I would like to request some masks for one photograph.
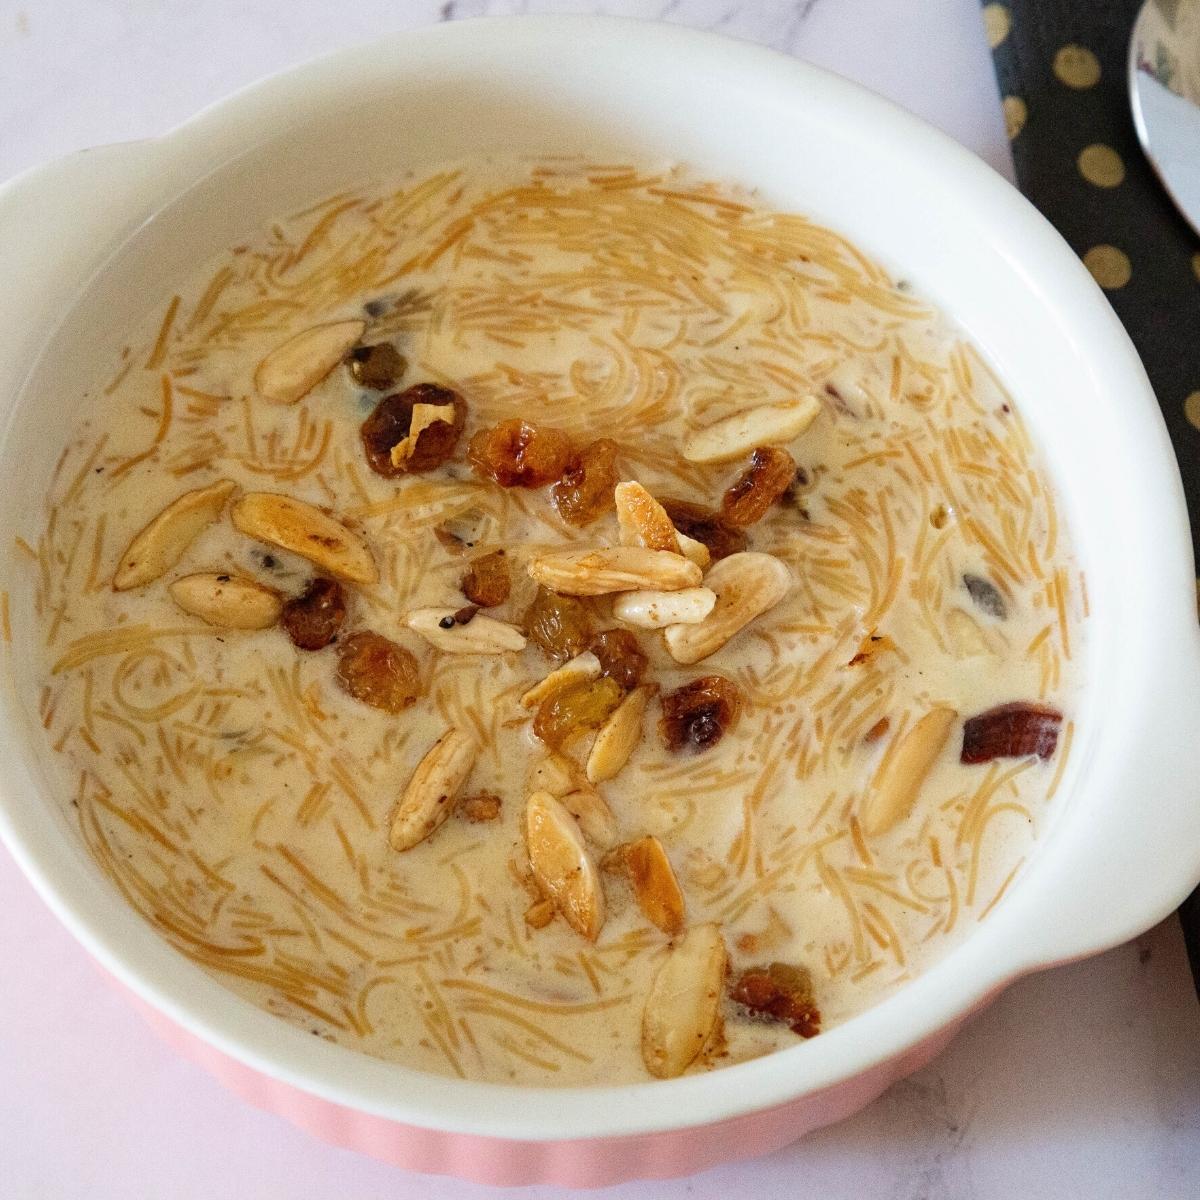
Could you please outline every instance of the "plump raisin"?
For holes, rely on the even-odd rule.
[[[519,418],[513,418],[488,429],[479,430],[472,438],[468,450],[468,457],[477,474],[504,487],[540,488],[562,476],[571,458],[570,440],[561,431],[541,426]]]
[[[754,1014],[769,1017],[786,1023],[793,1032],[804,1038],[810,1038],[820,1033],[821,1015],[816,1003],[810,972],[804,967],[772,961],[765,967],[749,968],[742,973],[731,989],[731,998]]]
[[[636,638],[629,630],[613,629],[599,633],[588,648],[599,659],[601,666],[601,675],[615,680],[623,690],[628,691],[636,687],[640,682],[648,662],[647,657],[640,649]]]
[[[1051,758],[1055,752],[1062,721],[1062,713],[1048,706],[1025,702],[1012,702],[995,707],[964,721],[960,761],[965,764],[979,764],[1003,757],[1021,757],[1035,755],[1044,760]]]
[[[754,450],[749,466],[724,494],[722,502],[722,517],[730,524],[741,527],[753,524],[760,520],[793,483],[797,470],[795,461],[786,450],[776,447],[761,447]]]
[[[741,693],[735,684],[725,676],[711,675],[698,678],[662,698],[663,716],[660,721],[660,732],[667,749],[679,751],[689,747],[702,751],[714,746],[736,723],[742,704]]]
[[[394,386],[403,375],[407,366],[405,358],[388,342],[371,345],[360,345],[351,350],[347,360],[351,377],[361,386],[375,390],[385,390]]]
[[[540,587],[524,617],[525,634],[553,659],[564,661],[584,651],[592,640],[592,623],[587,606],[576,598],[560,595]]]
[[[378,474],[390,478],[409,472],[419,473],[435,469],[451,457],[464,427],[467,410],[465,400],[454,391],[432,383],[422,383],[383,398],[361,426],[361,437],[369,467]],[[437,420],[421,429],[410,454],[398,464],[393,462],[392,449],[406,441],[412,425],[414,410],[417,405],[436,406],[450,420]]]
[[[399,713],[414,703],[419,693],[418,662],[409,651],[387,638],[374,632],[364,631],[353,635],[340,645],[336,679],[343,690],[360,702],[391,713]]]
[[[564,747],[575,735],[602,724],[620,703],[624,693],[619,684],[611,678],[602,677],[592,680],[581,680],[554,693],[541,704],[534,718],[533,731],[547,745],[557,749]]]
[[[326,578],[314,578],[301,595],[286,602],[281,613],[281,624],[291,640],[299,648],[312,651],[320,650],[334,641],[345,619],[346,607],[343,589],[337,581]]]
[[[671,498],[660,498],[660,502],[678,531],[705,545],[714,561],[745,550],[747,546],[747,538],[744,532],[730,524],[718,513],[705,507],[688,501]]]
[[[614,490],[620,479],[616,465],[617,445],[611,439],[603,438],[590,443],[572,457],[562,476],[551,488],[552,501],[564,521],[574,526],[584,526],[614,507]]]
[[[483,791],[463,798],[458,802],[458,810],[466,819],[473,823],[480,823],[494,820],[499,817],[502,805],[501,799],[497,794],[487,791]]]
[[[475,605],[485,608],[494,607],[507,601],[510,592],[511,582],[507,559],[504,550],[498,550],[479,557],[471,562],[460,583],[462,593]]]

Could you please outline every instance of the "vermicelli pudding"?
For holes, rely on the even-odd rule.
[[[256,231],[184,282],[80,386],[79,418],[57,467],[42,528],[17,543],[32,575],[44,665],[40,712],[86,847],[119,892],[172,945],[244,998],[322,1038],[419,1070],[534,1085],[626,1082],[716,1068],[801,1043],[883,999],[949,951],[995,909],[1031,854],[1070,752],[1086,594],[1049,478],[1010,396],[963,334],[914,289],[830,229],[685,171],[564,160],[467,164],[342,192]]]

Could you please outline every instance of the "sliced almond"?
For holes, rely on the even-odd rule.
[[[619,594],[613,602],[613,614],[617,619],[639,628],[658,629],[677,624],[698,624],[708,617],[716,603],[716,594],[706,586],[670,592],[641,590]]]
[[[276,624],[282,610],[282,599],[278,593],[252,580],[221,573],[195,573],[176,580],[168,587],[172,598],[181,609],[215,626],[234,629],[264,629]]]
[[[441,422],[452,425],[455,413],[453,404],[437,405],[418,403],[413,406],[409,433],[389,451],[392,465],[396,467],[403,467],[415,451],[421,433],[431,425]]]
[[[908,729],[886,752],[868,792],[862,809],[861,822],[863,832],[871,838],[889,831],[911,812],[921,787],[948,739],[958,714],[948,707],[935,707]]]
[[[681,553],[687,558],[698,565],[703,570],[707,570],[712,560],[710,551],[705,544],[678,531],[677,533]]]
[[[548,698],[572,683],[597,678],[601,671],[601,664],[597,656],[588,650],[573,658],[551,673],[521,696],[520,703],[524,708],[535,708]]]
[[[678,533],[662,505],[639,482],[627,481],[615,485],[614,494],[621,546],[637,546],[680,554]]]
[[[361,538],[332,517],[312,505],[277,493],[251,492],[244,495],[232,506],[231,515],[234,526],[245,535],[296,553],[336,576],[350,581],[369,584],[378,581],[378,571],[369,549]]]
[[[567,595],[587,596],[637,590],[675,591],[698,586],[702,578],[701,568],[680,554],[638,547],[624,546],[541,556],[529,563],[528,572],[534,580],[553,591]]]
[[[552,752],[544,758],[537,760],[530,771],[527,782],[527,795],[544,790],[559,799],[579,786],[582,781],[581,775],[574,763],[563,755]]]
[[[791,587],[791,576],[786,566],[773,556],[755,552],[741,552],[722,559],[711,568],[705,578],[705,583],[716,595],[715,605],[707,617],[698,624],[681,624],[668,627],[663,634],[668,650],[674,659],[681,664],[694,664],[713,654],[750,623],[782,600]]]
[[[232,480],[220,480],[206,487],[186,492],[169,504],[134,537],[121,559],[113,578],[113,590],[123,591],[144,586],[158,578],[175,565],[198,535],[219,517],[226,503],[238,486]]]
[[[604,923],[605,905],[603,889],[598,869],[585,844],[579,825],[562,804],[546,792],[530,795],[526,808],[526,837],[531,869],[544,894],[551,900],[570,926],[589,941],[595,941]]]
[[[360,339],[366,327],[364,321],[355,319],[315,325],[291,337],[276,347],[262,359],[254,373],[254,387],[265,399],[278,404],[294,404],[326,377]]]
[[[404,851],[417,845],[431,835],[450,815],[457,795],[469,776],[475,761],[476,748],[472,738],[460,731],[451,728],[435,743],[418,765],[395,811],[389,833],[389,844],[395,851]]]
[[[793,440],[807,430],[821,410],[820,401],[813,395],[783,403],[764,405],[746,409],[689,434],[684,441],[682,451],[685,460],[700,463],[720,463],[739,458],[762,446],[781,445]]]
[[[727,960],[726,946],[716,924],[702,924],[692,928],[672,947],[654,977],[643,1010],[641,1049],[644,1063],[649,1073],[659,1078],[677,1078],[698,1057],[717,1024]]]
[[[682,931],[684,923],[684,899],[672,866],[661,843],[656,837],[646,836],[624,847],[625,866],[639,907],[648,920],[665,933],[674,936]]]
[[[641,738],[644,715],[648,703],[657,690],[656,685],[644,684],[630,692],[600,728],[589,754],[586,766],[586,778],[593,783],[603,782],[616,776],[624,767]]]
[[[947,613],[946,624],[952,649],[956,657],[964,658],[994,655],[995,650],[983,628],[976,620],[963,610],[956,608]]]
[[[608,804],[592,786],[577,786],[566,792],[560,798],[563,806],[577,821],[587,841],[600,848],[606,850],[615,845],[618,839],[616,818]]]
[[[410,611],[404,619],[405,625],[439,649],[450,653],[478,655],[508,653],[522,650],[527,642],[525,636],[516,626],[476,613],[466,624],[459,624],[455,619],[456,610],[452,608],[424,608]]]

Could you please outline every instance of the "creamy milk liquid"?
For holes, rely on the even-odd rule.
[[[751,548],[779,556],[795,578],[790,596],[704,663],[676,666],[655,632],[636,631],[663,692],[714,671],[736,680],[746,700],[737,728],[707,753],[670,753],[660,741],[656,701],[629,765],[599,790],[616,815],[621,842],[654,833],[664,843],[686,898],[688,923],[719,923],[733,970],[777,960],[810,968],[825,1028],[851,1017],[912,978],[985,919],[1028,857],[1069,752],[1085,595],[1046,475],[1010,400],[964,336],[911,290],[828,229],[762,208],[753,195],[692,181],[684,172],[562,162],[477,164],[344,193],[257,233],[185,282],[165,281],[162,302],[81,388],[80,418],[56,474],[44,528],[26,531],[45,666],[41,710],[86,846],[123,895],[168,941],[246,999],[322,1037],[413,1068],[489,1080],[559,1085],[648,1079],[639,1048],[643,1000],[669,939],[644,918],[622,878],[605,875],[609,918],[594,945],[559,920],[534,930],[522,819],[529,769],[545,755],[516,699],[553,667],[539,649],[486,657],[441,654],[402,625],[419,605],[460,606],[464,563],[433,535],[438,522],[470,509],[487,514],[477,552],[504,547],[513,569],[513,597],[490,615],[519,623],[534,591],[523,564],[545,548],[617,544],[613,513],[580,530],[562,523],[544,491],[503,489],[474,475],[464,453],[474,430],[521,415],[587,440],[615,438],[622,478],[715,508],[745,462],[701,467],[681,459],[683,433],[748,405],[817,393],[823,412],[789,449],[805,472],[796,491],[749,531]],[[363,534],[382,570],[379,585],[349,587],[348,631],[370,628],[408,647],[421,663],[423,698],[399,716],[355,702],[335,684],[336,648],[303,653],[280,630],[222,631],[180,611],[166,592],[171,579],[196,570],[242,573],[294,596],[316,572],[305,560],[241,536],[225,516],[198,536],[176,568],[142,590],[114,593],[111,573],[133,534],[177,495],[220,478],[322,505]],[[366,467],[358,427],[377,400],[339,367],[295,406],[269,405],[253,391],[255,365],[288,336],[316,323],[367,315],[366,343],[391,340],[410,363],[396,390],[424,380],[455,388],[470,406],[466,431],[450,464],[427,475],[384,480]],[[889,743],[934,703],[970,715],[1017,700],[1052,704],[1065,714],[1056,754],[961,766],[957,726],[907,820],[868,840],[855,817]],[[389,814],[421,757],[449,725],[473,732],[482,747],[467,789],[501,796],[500,819],[477,825],[455,815],[425,842],[401,854],[388,848]],[[755,1019],[726,1000],[723,1043],[692,1067],[705,1070],[799,1043],[785,1025]],[[962,585],[964,572],[990,580],[1006,600],[1006,619],[985,613]],[[605,598],[593,602],[597,630],[615,625]],[[865,661],[851,662],[872,633],[883,639]]]

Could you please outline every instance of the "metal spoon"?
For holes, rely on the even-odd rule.
[[[1200,234],[1200,0],[1146,0],[1135,20],[1128,59],[1129,91],[1136,133],[1146,155],[1169,195],[1193,228]]]

